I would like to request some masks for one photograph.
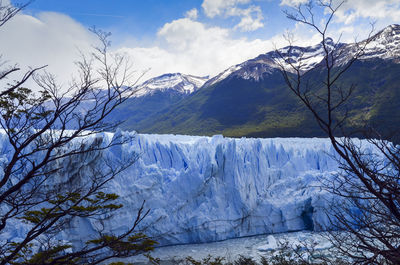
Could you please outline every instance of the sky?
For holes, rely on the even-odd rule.
[[[57,76],[60,82],[68,82],[75,69],[74,62],[79,59],[79,53],[89,53],[96,42],[96,37],[87,29],[93,26],[112,33],[112,52],[123,54],[131,59],[138,73],[148,70],[143,78],[146,79],[166,73],[178,72],[200,76],[213,76],[233,65],[237,64],[278,47],[288,45],[282,34],[290,32],[298,45],[312,45],[320,42],[320,37],[311,28],[287,19],[282,11],[307,1],[304,0],[80,0],[35,0],[25,9],[6,24],[0,28],[0,52],[2,59],[17,63],[24,68],[48,65],[47,70]],[[365,38],[370,30],[369,23],[375,21],[375,28],[379,30],[390,24],[400,23],[400,0],[348,0],[337,13],[329,33],[336,39],[341,34],[341,41],[348,42]],[[324,23],[324,10],[315,8],[316,23]],[[4,4],[10,3],[16,5],[24,0],[0,0]],[[331,0],[336,4],[341,0]]]

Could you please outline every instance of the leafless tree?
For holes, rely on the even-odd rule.
[[[312,69],[306,69],[304,59],[296,48],[290,43],[288,50],[276,50],[279,55],[277,62],[280,66],[287,85],[312,114],[319,126],[329,139],[336,153],[340,169],[339,173],[331,179],[323,179],[323,185],[327,190],[336,195],[337,200],[333,202],[328,212],[333,228],[338,231],[330,233],[333,244],[350,260],[358,264],[400,264],[400,147],[383,138],[377,131],[367,127],[361,131],[366,140],[362,141],[353,138],[351,133],[346,126],[350,125],[349,112],[351,105],[351,100],[356,84],[346,84],[340,80],[357,60],[361,60],[367,47],[376,37],[372,35],[373,29],[365,41],[355,43],[351,45],[341,45],[339,41],[333,42],[328,36],[328,32],[336,13],[345,2],[336,3],[331,0],[319,0],[306,3],[285,11],[287,18],[303,25],[307,25],[313,29],[320,35],[324,58],[322,62]],[[321,26],[316,17],[318,7],[324,12],[324,22]],[[293,61],[294,52],[298,59]]]
[[[135,162],[137,157],[133,156],[123,161],[112,161],[105,156],[103,151],[113,146],[122,144],[131,138],[117,133],[112,140],[102,137],[101,133],[115,129],[116,124],[106,122],[105,118],[118,106],[135,93],[133,88],[138,80],[133,74],[130,63],[124,56],[109,54],[109,33],[94,29],[91,31],[98,37],[100,45],[89,55],[83,55],[77,66],[79,73],[66,90],[62,90],[53,75],[43,71],[44,67],[35,68],[23,73],[18,65],[11,65],[3,60],[0,65],[0,82],[3,86],[0,91],[0,125],[2,129],[1,135],[3,139],[0,181],[0,264],[97,264],[114,257],[126,257],[150,251],[155,242],[137,231],[138,225],[147,214],[142,203],[129,229],[119,234],[112,234],[106,231],[102,225],[105,220],[116,214],[123,205],[118,203],[118,195],[106,191],[107,184],[118,174]],[[62,240],[59,235],[81,218],[91,219],[98,223],[98,231],[90,238],[81,238],[82,244],[78,246]],[[28,3],[16,7],[0,2],[0,27],[20,12]],[[16,239],[9,236],[7,232],[24,222],[25,231]],[[28,81],[33,81],[39,88],[37,93],[28,87]]]

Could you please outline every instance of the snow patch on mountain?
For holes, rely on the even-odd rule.
[[[361,47],[365,47],[363,54],[359,59],[364,60],[373,59],[377,58],[387,60],[392,60],[396,62],[400,62],[400,25],[395,24],[389,26],[372,36],[370,40],[365,40],[355,44],[336,43],[330,38],[325,38],[325,46],[322,42],[315,45],[306,47],[294,46],[290,46],[286,47],[260,55],[255,58],[229,68],[208,81],[204,86],[210,86],[222,81],[233,77],[258,81],[265,76],[283,68],[289,72],[294,72],[292,65],[296,67],[300,67],[302,72],[306,72],[320,65],[326,55],[325,48],[330,52],[340,53],[340,56],[336,63],[337,67],[343,65],[350,61]]]
[[[227,69],[216,76],[212,78],[205,83],[205,87],[207,87],[215,84],[223,80],[229,76],[233,73],[241,69],[243,65],[239,64],[238,65],[232,66]]]
[[[331,38],[327,38],[325,41],[313,46],[305,47],[293,46],[280,49],[276,52],[272,52],[273,54],[272,56],[276,64],[281,67],[284,67],[286,71],[293,72],[293,69],[291,65],[298,67],[304,72],[308,71],[312,69],[316,66],[324,59],[325,55],[325,49],[332,52],[335,48],[341,48],[345,44],[335,44]]]
[[[301,66],[303,71],[307,71],[313,68],[323,60],[324,56],[324,47],[322,43],[313,46],[305,47],[294,46],[281,48],[276,51],[272,51],[265,54],[262,54],[255,58],[229,68],[215,77],[206,82],[205,86],[211,86],[227,78],[238,77],[243,79],[259,81],[261,79],[266,75],[270,74],[277,70],[280,70],[283,66],[286,71],[292,72],[293,70],[289,63],[290,63],[296,66]],[[333,50],[334,44],[332,39],[328,38],[325,42],[327,49]]]
[[[179,73],[175,73],[173,74],[165,74],[161,76],[153,78],[144,82],[136,88],[136,92],[134,95],[135,97],[139,97],[147,95],[151,95],[158,91],[164,92],[169,91],[173,91],[182,94],[190,94],[199,89],[208,79],[208,77],[199,77],[190,75],[186,75]]]
[[[391,59],[398,61],[400,58],[400,25],[393,24],[387,27],[379,32],[373,36],[371,41],[367,45],[364,54],[361,59],[365,60],[369,59],[378,58],[386,60]],[[365,44],[366,41],[362,41],[361,45]]]

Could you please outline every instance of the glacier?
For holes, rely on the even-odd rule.
[[[129,142],[104,150],[107,156],[115,160],[138,155],[138,160],[109,183],[107,190],[118,194],[124,206],[115,217],[104,222],[105,228],[116,233],[124,231],[132,224],[143,201],[150,212],[141,224],[140,229],[163,245],[209,242],[246,236],[304,230],[317,231],[324,231],[330,223],[324,211],[331,196],[319,187],[319,178],[333,176],[339,170],[329,139],[313,138],[233,139],[218,135],[214,137],[170,135],[149,135],[118,131],[115,135],[110,133],[105,133],[94,136],[108,142],[117,135],[127,137]],[[63,232],[63,237],[76,243],[94,233],[96,225],[93,220],[81,220],[74,223],[69,230]],[[14,224],[7,236],[16,238],[25,231],[21,224]],[[0,143],[4,151],[6,144],[4,134]],[[72,169],[64,168],[65,174],[72,174]],[[7,154],[3,153],[1,159],[7,159]],[[82,159],[92,159],[86,155]]]
[[[137,134],[130,143],[115,147],[107,152],[111,152],[117,157],[139,154],[139,160],[110,183],[109,190],[120,195],[124,206],[117,220],[108,222],[108,228],[117,231],[125,229],[131,224],[142,201],[146,201],[145,207],[150,210],[150,214],[144,220],[141,227],[145,233],[153,237],[163,245],[208,242],[259,234],[306,230],[320,231],[325,229],[329,224],[324,207],[329,196],[319,186],[319,177],[329,177],[337,171],[338,166],[333,156],[333,150],[328,139],[277,138],[273,139],[236,139],[219,136],[210,137],[163,135],[143,135]],[[81,224],[73,233],[77,236],[82,235]]]

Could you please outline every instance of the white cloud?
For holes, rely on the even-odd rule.
[[[186,12],[185,17],[190,19],[192,20],[196,20],[198,17],[198,10],[195,8],[192,9]]]
[[[183,18],[165,24],[159,31],[157,37],[159,42],[158,46],[126,47],[113,48],[115,52],[122,52],[130,56],[135,68],[140,72],[151,67],[151,71],[143,78],[148,78],[170,72],[180,72],[198,75],[215,75],[234,64],[240,63],[272,48],[272,42],[261,40],[235,39],[230,36],[230,30],[218,27],[210,27],[189,18]],[[76,69],[74,62],[80,58],[78,49],[88,53],[97,39],[83,26],[69,17],[58,13],[42,13],[35,17],[21,13],[0,28],[0,54],[11,63],[17,63],[24,68],[48,65],[47,70],[57,76],[57,80],[65,84],[70,80]]]
[[[240,17],[240,22],[233,28],[243,31],[253,31],[263,27],[264,23],[262,22],[263,18],[262,11],[259,6],[252,5],[246,8],[239,8],[238,5],[248,4],[253,0],[203,0],[202,7],[205,13],[208,17],[213,18],[217,16],[232,17]]]
[[[238,5],[239,4],[245,4],[251,2],[251,0],[205,0],[202,4],[202,8],[203,8],[207,16],[211,17],[212,18],[219,15],[223,15],[226,11]]]
[[[145,68],[151,68],[151,72],[147,75],[153,76],[169,72],[180,72],[197,75],[214,75],[234,64],[240,63],[247,59],[251,58],[272,48],[272,43],[268,41],[257,40],[251,41],[244,38],[240,39],[234,39],[230,37],[229,30],[217,27],[207,27],[202,23],[185,18],[170,22],[166,24],[159,30],[158,35],[160,42],[164,44],[162,48],[158,47],[144,48],[132,48],[126,47],[121,49],[121,51],[131,54],[134,59]]]
[[[275,43],[279,48],[288,44],[280,34],[268,40],[240,38],[233,38],[228,29],[217,27],[209,27],[197,21],[193,21],[187,18],[182,18],[166,24],[159,30],[158,34],[159,40],[162,45],[157,47],[124,47],[119,50],[130,55],[136,64],[140,69],[151,68],[151,71],[145,76],[148,78],[168,72],[179,72],[201,76],[210,75],[215,75],[229,67],[274,49]],[[315,44],[318,40],[307,32],[303,33],[301,28],[296,29],[295,37],[298,44]]]
[[[295,7],[301,5],[299,4],[304,4],[310,1],[308,0],[281,0],[281,1],[280,5],[284,6],[287,5],[285,6]]]
[[[37,17],[30,16],[20,13],[7,22],[4,26],[0,28],[0,52],[3,60],[7,60],[11,64],[19,63],[17,64],[24,69],[41,66],[48,65],[47,70],[57,75],[59,81],[64,82],[70,79],[72,74],[76,68],[74,63],[79,57],[78,47],[83,52],[91,50],[91,44],[95,43],[95,39],[90,32],[81,25],[69,17],[56,13],[42,13]]]
[[[400,16],[400,2],[397,0],[349,0],[344,3],[342,7],[338,10],[337,15],[338,22],[342,22],[347,24],[353,23],[357,18],[363,18],[385,20],[389,19],[393,21],[397,21]],[[336,0],[336,5],[340,1]]]
[[[333,0],[332,2],[334,7],[336,7],[340,4],[342,4],[336,13],[336,22],[343,23],[348,25],[354,22],[358,19],[361,18],[385,20],[398,21],[400,14],[400,4],[399,0],[348,0],[343,2],[343,0]],[[309,2],[309,0],[281,0],[280,5],[284,5],[294,7]],[[327,0],[323,1],[328,2]]]
[[[343,2],[343,0],[333,0],[332,5],[334,8],[341,4],[335,15],[333,22],[330,26],[329,35],[335,38],[341,37],[341,41],[348,42],[358,41],[366,38],[370,34],[371,30],[370,22],[375,22],[375,30],[379,30],[390,24],[398,23],[400,15],[400,4],[399,0],[348,0]],[[327,8],[324,12],[315,5],[314,19],[324,25],[324,18],[323,16],[330,12]],[[307,2],[310,0],[281,0],[280,4],[293,7]],[[324,0],[323,1],[328,2],[328,0]]]
[[[234,8],[231,9],[226,13],[232,16],[240,16],[241,18],[240,23],[235,26],[234,29],[238,29],[245,32],[252,31],[256,30],[263,27],[264,23],[262,22],[263,18],[262,12],[260,7],[258,6],[250,6],[250,7],[246,9]]]
[[[259,39],[251,40],[245,37],[239,38],[232,36],[230,29],[207,25],[193,19],[195,11],[190,11],[191,15],[165,24],[158,32],[156,44],[147,46],[129,45],[124,47],[114,48],[115,51],[124,53],[131,57],[135,69],[140,72],[145,69],[152,68],[146,75],[145,79],[170,72],[179,72],[197,75],[215,75],[229,67],[274,49],[274,43],[279,47],[287,45],[281,34],[267,40]],[[69,80],[74,68],[73,61],[77,59],[78,48],[88,51],[96,39],[84,27],[69,17],[55,13],[42,13],[38,17],[34,17],[22,14],[17,16],[7,24],[0,29],[0,53],[11,62],[17,62],[23,66],[40,66],[49,63],[49,71],[59,76],[62,81]],[[294,32],[297,45],[309,45],[319,42],[318,37],[308,27],[297,25]],[[243,17],[247,14],[240,8],[235,7],[223,12],[230,12],[232,16],[239,13]],[[354,29],[347,25],[342,31],[352,35]],[[243,19],[241,27],[252,27],[252,23]],[[255,6],[246,7],[257,10]]]
[[[182,52],[188,49],[197,43],[212,45],[212,43],[220,41],[227,38],[229,34],[229,30],[217,27],[212,27],[206,28],[202,23],[193,21],[186,18],[182,19],[175,20],[170,23],[166,23],[158,32],[158,36],[165,40],[169,46],[169,48]],[[206,49],[207,45],[202,47]]]

